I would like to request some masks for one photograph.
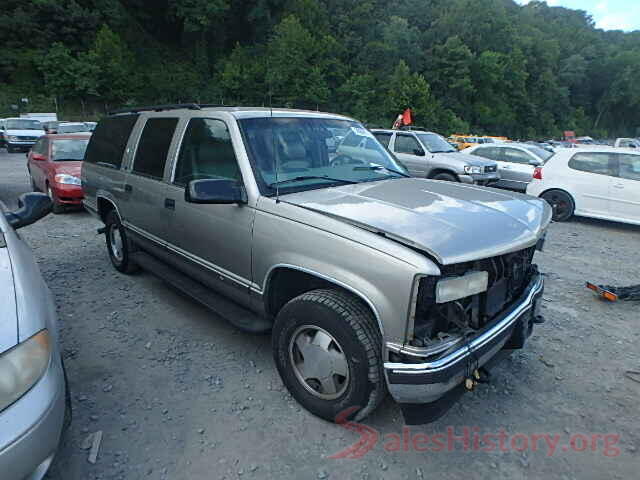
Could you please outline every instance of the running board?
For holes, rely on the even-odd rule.
[[[168,283],[173,287],[197,301],[226,320],[239,329],[245,332],[255,334],[268,333],[274,325],[255,313],[240,306],[236,303],[221,295],[197,281],[191,278],[145,252],[139,251],[131,254],[131,260],[141,267]]]

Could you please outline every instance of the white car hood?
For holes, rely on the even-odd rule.
[[[46,133],[42,130],[17,130],[11,129],[6,131],[6,135],[9,136],[22,136],[39,137],[44,135]]]

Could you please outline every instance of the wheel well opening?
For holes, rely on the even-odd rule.
[[[435,169],[430,172],[427,178],[431,179],[439,174],[443,174],[442,173],[451,175],[457,178],[457,176],[453,171],[441,168],[437,168],[439,169]]]
[[[115,208],[113,204],[109,201],[103,198],[99,197],[97,200],[98,213],[101,219],[104,221],[108,213]]]

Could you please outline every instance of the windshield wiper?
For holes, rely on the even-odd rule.
[[[370,171],[385,170],[389,172],[397,174],[404,177],[409,177],[411,176],[405,173],[379,165],[373,165],[375,166],[370,166],[354,167],[354,171]]]
[[[449,150],[435,150],[429,152],[431,153],[452,153],[457,151],[453,149]]]
[[[360,182],[358,182],[349,180],[333,178],[332,177],[322,176],[308,175],[306,176],[300,176],[276,182],[269,184],[269,187],[273,187],[281,185],[288,183],[307,180],[318,179],[330,181],[335,182],[340,182],[346,184],[356,184]]]

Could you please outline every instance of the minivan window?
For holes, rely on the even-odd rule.
[[[90,140],[85,156],[85,162],[92,163],[98,163],[116,168],[120,168],[122,163],[123,155],[131,132],[139,116],[138,114],[131,114],[106,117],[99,122]]]
[[[181,186],[185,186],[192,180],[216,178],[240,180],[241,176],[228,128],[224,122],[220,120],[203,118],[195,118],[190,120],[183,139],[178,158],[174,179],[174,183]]]
[[[153,178],[162,179],[170,145],[178,122],[178,118],[150,118],[146,122],[139,141],[132,169],[132,172]]]

